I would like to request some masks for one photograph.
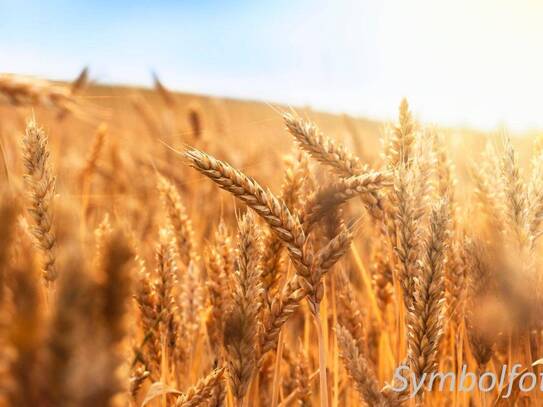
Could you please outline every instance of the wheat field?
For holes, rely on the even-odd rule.
[[[156,78],[154,90],[90,84],[86,69],[71,85],[13,75],[0,75],[0,276],[1,406],[238,406],[488,406],[541,405],[541,390],[523,391],[527,384],[509,372],[541,374],[539,358],[543,356],[541,250],[539,238],[543,231],[543,142],[533,135],[491,134],[419,123],[406,100],[399,101],[398,118],[390,123],[322,113],[309,109],[173,93]],[[460,387],[433,389],[427,381],[433,371],[460,375],[463,368],[478,375],[507,372],[501,385],[462,391]],[[394,372],[403,365],[406,388]]]

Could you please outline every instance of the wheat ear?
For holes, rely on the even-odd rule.
[[[285,204],[270,192],[266,192],[256,181],[225,163],[193,148],[184,154],[193,167],[216,183],[222,188],[230,192],[260,215],[287,247],[288,253],[296,268],[297,273],[286,285],[279,298],[272,303],[270,314],[267,324],[271,336],[265,335],[265,347],[272,346],[269,340],[270,336],[275,340],[282,325],[286,320],[297,308],[302,294],[309,294],[315,291],[317,287],[313,284],[312,275],[313,256],[305,249],[306,237],[298,218],[290,213]]]
[[[260,266],[259,261],[261,254],[260,241],[256,223],[251,213],[247,213],[239,222],[239,243],[237,261],[237,269],[234,275],[234,286],[232,304],[232,308],[225,318],[224,343],[227,354],[227,364],[232,392],[239,405],[242,403],[255,370],[257,359],[257,334],[259,323],[259,314],[261,302]]]
[[[47,283],[52,283],[57,279],[56,254],[56,237],[53,227],[53,201],[55,190],[55,178],[52,174],[49,153],[47,146],[47,138],[43,130],[37,126],[36,121],[33,119],[28,122],[25,134],[22,141],[23,156],[25,167],[25,173],[24,177],[30,200],[30,206],[29,210],[34,222],[32,232],[43,255],[43,277]]]
[[[370,367],[368,362],[360,352],[356,342],[349,331],[340,325],[337,325],[336,332],[341,358],[348,373],[361,397],[368,405],[378,407],[389,407],[390,404],[380,390],[379,385],[374,373]]]
[[[355,197],[360,196],[367,210],[375,219],[382,220],[384,215],[383,203],[378,191],[386,186],[390,186],[389,178],[378,172],[369,172],[363,175],[346,178],[342,178],[336,181],[332,185],[323,188],[315,193],[306,203],[302,215],[304,230],[310,231],[314,225],[325,213]]]
[[[436,367],[437,363],[438,349],[443,332],[444,320],[444,256],[447,245],[447,224],[449,220],[447,212],[447,202],[442,199],[432,210],[430,221],[430,235],[425,246],[423,262],[419,267],[417,275],[413,282],[414,294],[412,306],[407,309],[408,358],[413,373],[419,378],[425,373],[431,373]]]
[[[196,149],[185,152],[185,156],[194,168],[245,203],[257,213],[271,228],[286,245],[290,256],[301,275],[308,276],[311,263],[304,248],[306,238],[298,219],[292,215],[286,205],[271,193],[266,191],[254,180],[226,163]]]
[[[175,96],[171,91],[167,89],[161,81],[156,73],[153,73],[153,77],[154,87],[156,91],[160,96],[168,108],[172,109],[176,107],[176,103]]]
[[[51,405],[60,405],[64,403],[75,404],[73,391],[68,384],[72,374],[71,367],[80,345],[79,341],[83,330],[81,321],[88,316],[89,299],[92,294],[91,288],[94,288],[86,275],[86,271],[80,263],[80,254],[70,259],[67,266],[63,268],[63,273],[59,281],[59,287],[54,309],[48,328],[48,335],[45,346],[46,350],[45,365],[42,373],[47,377],[47,402]]]
[[[168,351],[168,360],[174,358],[180,362],[184,362],[186,358],[186,347],[179,346],[181,342],[180,337],[182,330],[180,327],[179,315],[180,313],[177,299],[178,271],[175,256],[174,240],[169,230],[162,228],[159,232],[159,240],[156,250],[156,274],[158,278],[154,286],[157,296],[156,313],[161,316],[160,321],[160,332],[163,338],[160,342],[165,343]]]
[[[366,351],[367,347],[366,338],[366,331],[364,321],[364,311],[356,296],[351,283],[343,270],[337,270],[341,272],[335,274],[336,282],[336,287],[339,287],[338,304],[339,302],[340,307],[338,307],[338,321],[343,327],[349,331],[354,340],[359,352],[362,354]]]
[[[468,266],[469,273],[467,277],[468,281],[467,299],[467,303],[465,319],[467,335],[471,351],[480,368],[484,368],[491,359],[494,353],[495,340],[489,332],[479,326],[478,319],[477,302],[482,300],[492,292],[494,283],[492,278],[492,274],[487,263],[486,254],[481,244],[469,239],[465,239],[464,244],[466,251],[466,262]]]
[[[280,197],[292,213],[296,213],[300,211],[304,201],[303,194],[309,182],[311,175],[308,168],[308,161],[304,153],[299,153],[294,160],[291,156],[286,162],[286,167]],[[281,241],[275,233],[267,233],[264,238],[263,246],[264,250],[262,258],[262,280],[264,288],[264,294],[267,306],[269,307],[271,303],[271,298],[276,292],[282,276],[281,269],[283,265],[283,245]]]
[[[296,399],[299,407],[309,407],[312,405],[311,398],[311,394],[310,371],[309,366],[308,359],[302,348],[298,354],[296,359],[296,363],[294,372],[294,376],[296,388]]]
[[[76,78],[72,82],[70,88],[70,92],[73,96],[74,95],[78,94],[85,90],[85,89],[89,84],[89,71],[88,67],[84,67]]]
[[[83,188],[87,188],[91,178],[96,169],[97,165],[99,159],[104,146],[105,140],[107,136],[108,132],[108,128],[106,124],[102,123],[97,130],[84,166],[79,176],[82,184]]]
[[[276,348],[280,331],[285,322],[298,310],[300,303],[307,294],[307,289],[300,283],[300,279],[296,273],[284,286],[279,295],[272,300],[270,308],[269,314],[264,320],[264,329],[260,340],[261,358],[260,363],[265,353]]]
[[[178,192],[174,185],[164,177],[160,176],[158,182],[158,189],[160,193],[175,240],[177,248],[177,253],[182,264],[186,266],[192,261],[196,261],[197,259],[195,248],[194,233],[192,223],[188,216],[185,208],[182,202]]]
[[[131,290],[131,279],[129,265],[133,255],[132,251],[121,231],[113,231],[105,245],[103,267],[102,272],[105,279],[98,289],[101,296],[100,311],[102,322],[101,327],[105,339],[104,348],[107,359],[103,374],[107,375],[107,380],[100,384],[93,398],[98,405],[108,405],[112,397],[121,391],[122,386],[116,372],[123,363],[119,348],[127,332],[126,319]]]
[[[195,407],[207,401],[212,397],[217,386],[219,386],[221,381],[223,380],[224,368],[217,368],[203,378],[198,381],[197,384],[191,387],[181,396],[177,400],[175,406],[178,407]]]
[[[394,128],[386,150],[386,157],[389,168],[396,168],[402,165],[408,166],[412,158],[412,151],[415,140],[414,123],[407,100],[405,98],[400,102],[398,122]]]
[[[31,77],[11,74],[2,74],[0,77],[0,95],[4,96],[12,104],[16,106],[23,105],[40,105],[48,107],[53,107],[63,112],[78,112],[78,105],[69,88],[46,81]]]
[[[504,136],[504,151],[500,158],[499,162],[501,174],[500,178],[503,198],[504,198],[503,217],[515,237],[518,244],[521,248],[525,247],[528,237],[528,223],[527,218],[528,214],[526,189],[520,173],[517,154],[513,147],[509,137]]]
[[[367,171],[367,167],[361,163],[361,161],[346,150],[343,146],[336,143],[323,135],[319,129],[312,123],[290,113],[284,113],[283,118],[287,128],[296,140],[302,149],[308,152],[313,158],[322,163],[331,167],[340,175],[346,177],[360,175]]]
[[[533,168],[530,182],[528,190],[528,207],[529,209],[528,218],[532,247],[534,246],[537,240],[542,235],[541,227],[543,220],[543,154],[539,153],[533,158],[532,166]]]
[[[414,186],[413,173],[403,165],[396,173],[394,189],[391,198],[393,208],[394,224],[395,230],[390,235],[394,240],[391,245],[398,259],[397,268],[397,274],[403,293],[403,299],[406,310],[410,308],[413,301],[414,281],[414,276],[421,237],[413,188]]]

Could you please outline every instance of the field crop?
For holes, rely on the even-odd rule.
[[[441,128],[417,122],[406,99],[400,102],[396,121],[383,123],[283,106],[173,93],[156,78],[154,90],[91,85],[86,69],[71,85],[12,75],[0,75],[0,336],[1,406],[252,406],[486,406],[541,405],[541,390],[525,391],[530,381],[508,373],[518,364],[517,372],[540,377],[543,352],[540,237],[543,232],[543,144],[539,138]],[[506,367],[502,385],[477,386],[471,391],[427,386],[430,374],[445,371],[460,377],[463,368],[477,375],[489,372],[500,376]],[[402,388],[397,368],[402,367],[408,385]]]

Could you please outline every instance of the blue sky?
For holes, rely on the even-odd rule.
[[[543,110],[540,100],[543,91],[541,42],[543,38],[543,5],[536,0],[435,0],[283,1],[156,1],[0,0],[0,71],[29,74],[59,79],[73,78],[84,65],[90,65],[92,77],[102,82],[144,85],[151,84],[151,71],[156,71],[166,85],[177,90],[253,99],[268,100],[387,119],[394,117],[400,97],[407,96],[419,118],[423,121],[491,128],[503,124],[513,129],[543,128]]]

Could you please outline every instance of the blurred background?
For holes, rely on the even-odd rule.
[[[279,1],[267,2],[231,1],[93,1],[55,0],[44,2],[33,0],[1,0],[0,5],[0,52],[3,72],[34,75],[49,79],[72,80],[84,66],[89,66],[94,80],[100,83],[151,86],[153,71],[173,90],[210,95],[277,102],[332,112],[342,112],[379,120],[390,120],[395,116],[399,100],[407,95],[417,119],[449,126],[464,126],[486,130],[505,127],[512,131],[525,131],[543,127],[543,115],[540,99],[543,92],[543,59],[540,48],[543,37],[543,3],[535,0],[377,1]]]

